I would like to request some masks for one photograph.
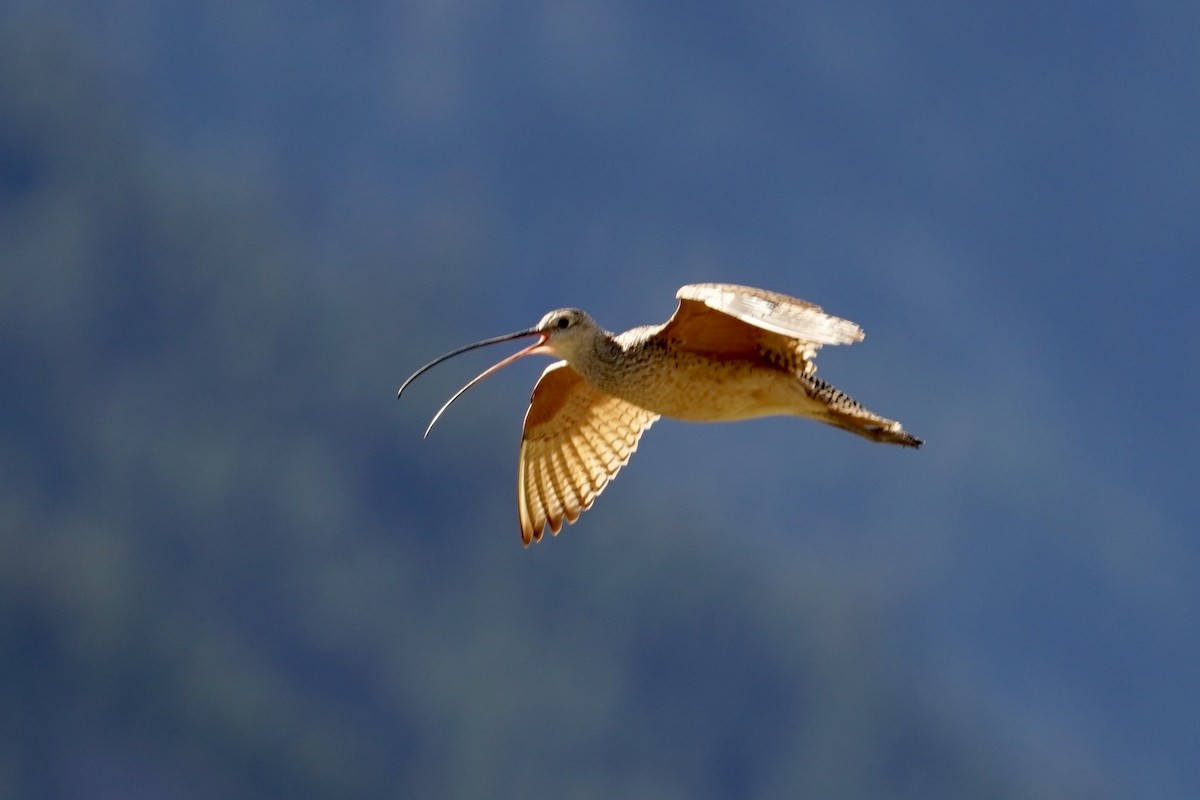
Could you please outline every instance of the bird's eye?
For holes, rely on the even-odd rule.
[[[570,324],[569,318],[565,317],[559,317],[556,323],[557,328],[562,329],[566,329]]]

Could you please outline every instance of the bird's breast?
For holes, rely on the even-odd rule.
[[[756,361],[712,358],[696,353],[662,348],[632,355],[620,368],[593,381],[604,391],[660,415],[694,421],[726,421],[785,414],[807,415],[821,407],[808,394],[799,380],[792,373]]]

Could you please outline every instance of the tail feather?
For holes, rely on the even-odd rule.
[[[905,431],[899,422],[885,418],[870,411],[842,391],[815,376],[806,376],[805,383],[810,396],[826,405],[827,409],[821,420],[829,424],[873,441],[917,448],[923,444],[923,440]]]

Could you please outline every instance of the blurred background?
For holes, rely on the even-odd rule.
[[[9,0],[0,6],[0,796],[7,798],[560,797],[583,798],[1191,798],[1200,794],[1198,457],[1196,271],[1200,249],[1200,6],[1162,3],[752,2],[362,2]],[[800,295],[864,326],[865,344],[822,352],[821,375],[927,440],[920,452],[883,447],[817,424],[782,418],[713,426],[661,421],[595,508],[557,537],[523,551],[515,512],[516,454],[527,396],[546,361],[517,364],[460,400],[425,442],[422,427],[445,397],[503,350],[467,355],[424,376],[398,404],[394,390],[416,366],[459,344],[529,326],[551,307],[582,306],[613,331],[669,317],[678,285],[717,279]]]

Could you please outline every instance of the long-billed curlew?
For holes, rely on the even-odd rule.
[[[603,330],[588,314],[576,308],[548,312],[535,327],[461,347],[422,366],[401,385],[397,397],[420,374],[451,357],[482,346],[535,335],[537,341],[484,371],[460,389],[438,410],[425,432],[426,436],[446,409],[469,388],[506,365],[526,355],[543,354],[561,359],[547,368],[536,383],[524,423],[518,470],[518,507],[523,544],[541,539],[546,524],[557,535],[565,520],[572,524],[627,462],[644,431],[661,416],[697,421],[727,421],[774,415],[810,417],[878,442],[919,447],[923,441],[904,431],[900,423],[872,413],[844,393],[816,377],[814,358],[821,345],[849,344],[865,338],[856,323],[827,314],[812,303],[771,292],[739,285],[707,283],[683,286],[678,292],[679,307],[665,324],[639,327],[615,335]]]

